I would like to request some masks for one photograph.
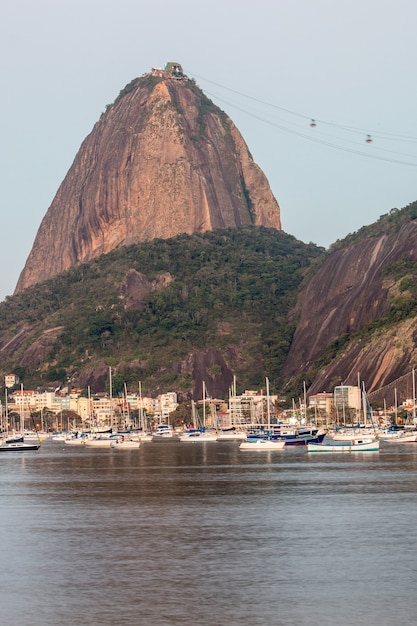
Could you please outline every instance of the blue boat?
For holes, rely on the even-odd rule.
[[[325,437],[326,433],[320,433],[318,429],[298,428],[300,429],[293,429],[292,432],[281,432],[281,430],[276,431],[272,434],[272,438],[277,439],[284,439],[286,443],[286,446],[304,446],[310,443],[321,443]]]

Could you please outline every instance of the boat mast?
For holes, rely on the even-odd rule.
[[[307,403],[306,390],[306,384],[304,380],[303,383],[304,401],[304,419],[306,426],[307,424],[307,406],[306,401]]]
[[[142,397],[141,386],[141,382],[140,380],[138,384],[139,392],[139,425],[140,429],[144,432],[145,431],[144,418],[143,410]]]
[[[367,401],[365,389],[365,384],[366,383],[362,382],[362,398],[363,406],[364,424],[365,429],[367,426]]]
[[[270,429],[270,424],[271,426],[270,417],[270,407],[269,388],[269,380],[266,376],[266,383],[267,403],[267,414],[268,428],[268,432]]]
[[[88,409],[89,427],[92,432],[93,429],[91,409],[91,391],[90,386],[87,387],[88,401]]]
[[[128,401],[127,396],[127,386],[125,382],[124,384],[124,392],[123,413],[123,418],[125,423],[124,427],[130,429],[131,424],[130,423],[130,414]]]
[[[205,401],[206,399],[206,395],[205,382],[203,381],[203,422],[203,429],[205,429],[206,423],[206,405]]]
[[[21,395],[20,414],[20,432],[22,436],[24,432],[24,419],[23,410],[24,410],[23,403],[24,397],[23,387],[23,383],[21,383]]]
[[[8,423],[9,419],[8,421],[8,395],[7,386],[5,389],[5,410],[6,428],[6,434],[8,435],[9,430]]]
[[[112,429],[113,429],[114,423],[113,402],[112,387],[112,369],[110,365],[109,370],[109,388],[110,406],[110,410],[111,420],[110,424]]]
[[[412,410],[413,423],[415,423],[416,413],[416,399],[415,380],[415,371],[414,366],[412,370],[413,396],[413,412]]]

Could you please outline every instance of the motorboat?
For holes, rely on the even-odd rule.
[[[281,428],[272,432],[271,438],[285,441],[286,446],[304,446],[311,442],[320,443],[324,440],[327,432],[320,431],[316,428],[311,429],[309,428],[293,428],[285,429]]]
[[[152,434],[152,441],[179,440],[171,425],[163,424],[159,424],[156,430]]]

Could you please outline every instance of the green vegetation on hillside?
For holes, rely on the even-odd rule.
[[[64,327],[40,365],[25,365],[24,375],[28,384],[45,386],[50,382],[75,377],[82,368],[102,362],[112,365],[129,385],[142,379],[147,390],[170,388],[186,392],[192,388],[191,375],[177,366],[192,353],[215,349],[220,351],[229,366],[246,388],[261,385],[266,375],[278,384],[280,370],[288,352],[293,330],[287,320],[287,314],[294,303],[299,286],[312,261],[324,254],[323,250],[312,244],[307,245],[284,233],[259,226],[176,237],[118,249],[87,264],[80,265],[49,281],[32,287],[0,304],[0,339],[2,346],[25,326],[32,326],[28,338],[8,359],[4,350],[4,367],[10,369],[19,364],[30,346],[46,329]],[[138,271],[153,287],[139,306],[130,306],[128,296],[124,297],[122,286],[130,270]],[[170,277],[162,288],[157,281],[168,273]]]

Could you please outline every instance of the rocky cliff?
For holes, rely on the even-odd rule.
[[[260,168],[255,164],[241,135],[230,119],[204,95],[200,89],[184,75],[162,72],[136,79],[121,92],[113,105],[109,106],[82,145],[41,224],[32,249],[17,284],[16,292],[52,277],[81,262],[86,262],[119,246],[161,238],[166,239],[179,234],[253,225],[281,228],[279,207]]]
[[[409,286],[415,282],[415,263],[417,259],[417,223],[414,218],[393,229],[386,228],[384,232],[374,236],[365,236],[354,242],[334,250],[300,293],[296,307],[292,312],[292,320],[298,320],[296,331],[282,374],[284,378],[291,379],[313,372],[314,381],[310,389],[311,393],[332,389],[335,384],[357,384],[358,373],[369,391],[381,388],[410,371],[413,362],[417,362],[417,321],[413,312],[414,300],[410,297]],[[398,267],[398,276],[387,270]],[[321,358],[322,364],[316,366]]]

